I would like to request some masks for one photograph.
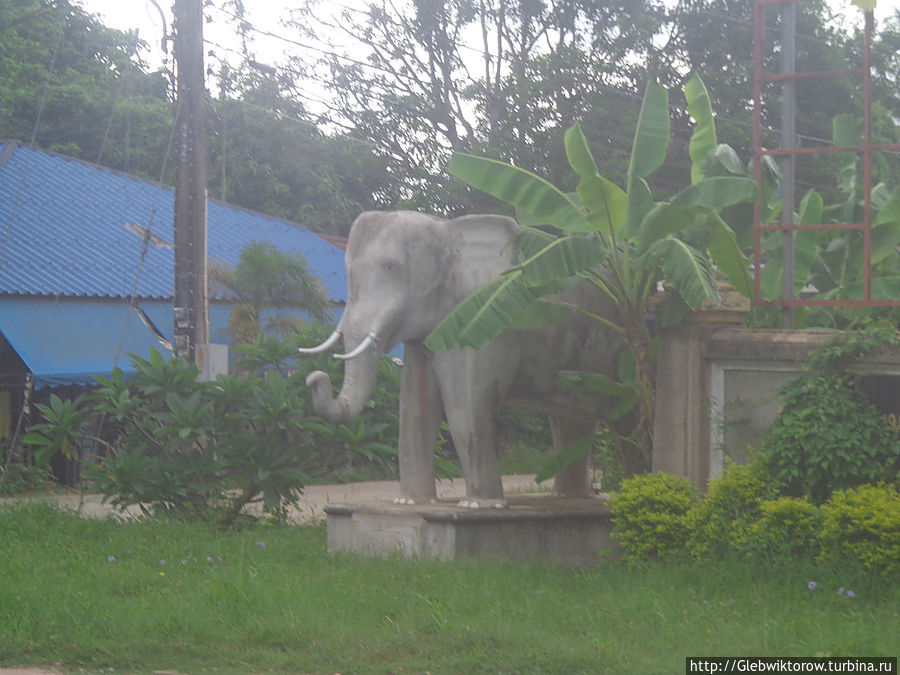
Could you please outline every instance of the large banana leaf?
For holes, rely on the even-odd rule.
[[[540,251],[522,263],[518,268],[522,272],[525,284],[531,287],[545,285],[559,279],[574,276],[581,272],[602,264],[608,256],[608,251],[598,237],[571,235],[557,238]]]
[[[544,222],[568,232],[584,232],[589,229],[584,211],[569,197],[546,180],[532,173],[496,160],[456,152],[451,159],[448,169],[451,173],[470,185],[490,194],[518,209],[529,212]]]
[[[871,280],[871,297],[874,299],[885,299],[894,300],[900,297],[900,277],[896,276],[890,277],[876,277]],[[860,280],[832,290],[823,294],[823,298],[830,299],[838,298],[843,299],[863,299],[864,295],[864,281]]]
[[[665,159],[670,133],[670,124],[668,106],[668,91],[660,85],[648,81],[640,111],[629,164],[627,182],[628,208],[625,237],[630,238],[637,235],[641,222],[653,205],[652,195],[645,179],[663,164]]]
[[[749,178],[730,176],[706,178],[680,191],[672,200],[673,205],[682,207],[699,206],[709,207],[719,210],[732,205],[745,202],[753,202],[757,196],[757,186],[755,181]]]
[[[726,144],[718,144],[707,161],[711,161],[713,165],[718,164],[725,168],[729,173],[742,176],[747,175],[748,170],[732,147]]]
[[[717,147],[717,138],[715,124],[708,91],[699,76],[694,74],[685,85],[684,91],[689,113],[695,121],[694,129],[689,144],[689,154],[691,161],[691,183],[695,184],[704,178],[709,154]]]
[[[527,286],[520,269],[512,269],[470,295],[439,323],[425,341],[426,346],[433,351],[440,352],[457,347],[483,348],[533,309],[534,302],[543,296],[560,292],[578,281],[577,279],[559,279],[543,286]]]
[[[705,218],[710,214],[716,214],[723,208],[736,204],[755,200],[757,192],[756,182],[748,178],[732,177],[712,177],[703,180],[679,192],[670,203],[658,203],[649,211],[640,227],[639,238],[639,248],[644,251],[656,240],[684,231],[700,218]],[[725,225],[728,232],[734,233]]]
[[[818,254],[818,233],[814,231],[794,231],[794,291],[799,293],[806,284]],[[762,272],[761,292],[764,298],[772,300],[783,298],[783,244],[779,244],[771,253]],[[796,220],[797,224],[821,224],[823,220],[823,199],[816,191],[810,190],[801,201],[800,208]]]
[[[607,233],[616,231],[625,222],[628,208],[628,198],[626,193],[613,183],[600,176],[586,139],[578,124],[567,130],[564,140],[568,161],[581,179],[577,188],[577,194],[581,202],[589,212],[588,218],[590,229]]]
[[[575,124],[566,131],[564,135],[564,144],[568,161],[573,170],[582,178],[599,175],[596,163],[591,152],[586,139],[579,125]]]
[[[517,251],[517,263],[529,258],[538,253],[554,241],[557,237],[534,226],[523,226],[518,229],[514,236],[514,240]]]
[[[664,162],[670,134],[670,130],[668,89],[653,82],[648,82],[639,114],[628,171],[629,176],[646,178],[658,169]]]
[[[720,298],[713,268],[707,255],[676,238],[671,237],[655,241],[646,254],[658,262],[664,279],[678,291],[685,303],[693,309],[697,308],[702,301],[709,298],[719,302]]]
[[[894,189],[873,219],[872,246],[872,252],[871,261],[873,265],[880,263],[900,246],[900,187]]]
[[[537,298],[536,291],[525,286],[520,272],[516,271],[502,275],[469,296],[439,323],[426,340],[426,346],[433,351],[440,352],[470,344],[464,337],[469,329],[474,327],[474,332],[468,336],[481,346],[485,345],[498,335],[519,315],[525,312],[533,300]],[[504,309],[498,311],[498,305]]]
[[[531,304],[525,312],[517,317],[509,327],[513,330],[530,329],[528,330],[549,328],[557,324],[579,308],[575,305],[539,298]]]
[[[628,207],[625,227],[622,232],[622,237],[629,240],[636,238],[639,234],[644,219],[655,205],[649,186],[644,178],[629,176],[627,198],[628,196]]]
[[[652,243],[658,240],[683,231],[693,224],[698,215],[692,210],[678,207],[668,202],[659,202],[646,215],[641,225],[638,236],[638,251],[646,251]]]
[[[713,225],[713,237],[708,249],[710,255],[717,268],[734,287],[739,293],[749,298],[753,296],[753,282],[749,273],[749,261],[738,244],[736,234],[720,215],[712,209],[707,209],[707,214]]]

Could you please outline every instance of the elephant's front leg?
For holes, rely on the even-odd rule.
[[[495,370],[502,357],[492,361],[482,352],[454,350],[434,358],[434,368],[438,378],[450,433],[465,476],[466,497],[459,505],[471,507],[506,507],[496,449],[496,441],[499,407],[506,384],[504,370]]]
[[[403,373],[401,382],[399,424],[399,461],[401,496],[394,502],[408,504],[433,501],[436,497],[434,475],[434,452],[441,421],[443,408],[437,382],[424,349],[419,344],[407,343],[405,347]]]

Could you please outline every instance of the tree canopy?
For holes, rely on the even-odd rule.
[[[452,152],[472,152],[510,162],[570,190],[578,183],[561,150],[563,131],[577,121],[596,153],[599,170],[612,180],[624,179],[631,150],[629,129],[634,129],[646,80],[678,90],[693,71],[707,83],[721,139],[747,159],[752,131],[752,4],[739,0],[621,0],[615,4],[585,0],[371,0],[361,9],[342,5],[336,22],[324,0],[294,0],[281,36],[287,49],[283,63],[260,64],[239,39],[225,57],[210,58],[210,195],[325,231],[345,235],[356,213],[370,208],[415,208],[446,215],[502,208],[496,200],[465,187],[445,171]],[[167,69],[152,70],[138,58],[137,37],[107,28],[72,0],[0,0],[0,137],[16,138],[165,183],[174,180],[171,135],[174,112],[171,74]],[[798,4],[797,59],[800,70],[846,68],[859,62],[861,12],[851,7],[835,15],[822,1]],[[802,144],[829,143],[834,115],[861,113],[861,86],[849,77],[798,83],[802,119],[797,133]],[[897,143],[900,108],[900,13],[877,31],[873,48],[876,141]],[[671,158],[652,178],[654,189],[671,195],[688,183],[689,118],[684,100],[673,100]],[[801,171],[799,188],[832,186],[842,160],[824,158],[808,162]],[[256,31],[237,0],[214,0],[204,11],[228,17],[245,37]],[[780,121],[778,84],[766,86],[765,144],[775,146]],[[765,60],[768,71],[778,72],[779,10],[767,10]],[[890,182],[900,182],[900,159],[885,154],[876,169]],[[290,51],[290,45],[315,39],[322,48]],[[306,93],[312,85],[325,92],[317,102]]]

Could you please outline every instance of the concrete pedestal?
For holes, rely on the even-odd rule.
[[[508,498],[510,506],[505,509],[471,509],[459,507],[453,502],[408,506],[382,502],[351,504],[333,504],[326,507],[328,552],[343,551],[375,556],[402,555],[409,557],[435,557],[443,559],[491,557],[521,561],[539,558],[548,558],[571,564],[593,564],[598,562],[602,551],[612,548],[610,511],[602,498],[570,499],[547,495],[516,495]]]

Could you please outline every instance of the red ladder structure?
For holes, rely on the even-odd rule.
[[[832,71],[787,72],[779,74],[767,74],[763,72],[763,45],[765,37],[765,11],[767,7],[795,4],[807,0],[754,0],[754,82],[753,86],[754,108],[753,112],[754,140],[754,176],[758,186],[762,189],[762,157],[769,156],[782,158],[823,153],[861,153],[863,157],[864,222],[847,224],[793,224],[793,203],[784,202],[780,224],[766,225],[761,224],[761,205],[757,202],[754,215],[754,290],[756,305],[789,307],[798,306],[866,306],[900,306],[900,299],[872,299],[871,287],[872,207],[871,199],[872,183],[872,156],[875,151],[900,150],[900,145],[873,145],[871,137],[871,115],[872,93],[870,56],[872,35],[874,30],[874,14],[870,11],[865,13],[864,45],[862,51],[863,64],[861,68]],[[762,264],[761,239],[764,231],[781,231],[786,233],[801,230],[861,230],[864,237],[864,294],[862,299],[807,299],[788,297],[772,300],[763,300],[761,292],[761,272]],[[858,146],[794,148],[792,142],[779,150],[767,150],[762,148],[762,88],[765,83],[836,76],[862,76],[864,91],[864,115],[863,144]],[[791,281],[793,276],[793,258],[785,261],[785,275],[787,279],[789,264]]]

